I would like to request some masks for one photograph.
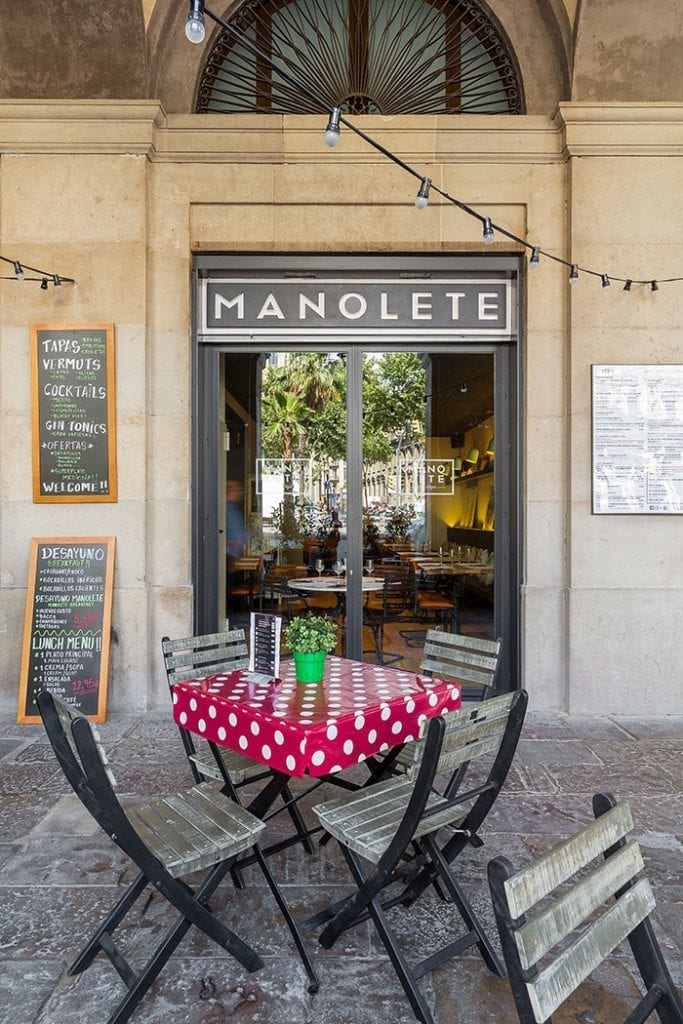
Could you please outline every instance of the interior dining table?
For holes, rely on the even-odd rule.
[[[346,606],[347,583],[344,576],[320,576],[316,577],[295,578],[288,581],[291,589],[310,594],[330,594],[335,596],[336,606],[333,610],[333,614],[344,617]],[[384,588],[384,577],[364,576],[362,578],[362,589],[363,593],[379,592]]]
[[[328,655],[322,683],[311,685],[297,683],[292,659],[282,660],[280,676],[272,680],[244,669],[176,682],[173,687],[173,716],[176,724],[220,747],[232,749],[273,769],[274,782],[263,788],[248,809],[261,817],[291,778],[327,778],[334,782],[339,773],[418,738],[427,719],[460,708],[461,688],[457,683],[402,670]]]

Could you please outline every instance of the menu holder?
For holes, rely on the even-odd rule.
[[[282,617],[264,613],[252,612],[250,618],[250,640],[249,681],[260,682],[268,682],[279,677]]]
[[[37,693],[45,689],[61,698],[97,723],[105,721],[111,622],[115,542],[115,537],[54,537],[31,539],[31,543],[19,691],[17,722],[24,724],[41,722],[36,702]]]

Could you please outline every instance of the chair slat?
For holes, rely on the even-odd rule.
[[[221,758],[230,778],[235,785],[239,785],[250,775],[256,772],[263,772],[268,771],[263,764],[226,748],[221,748],[219,752]],[[223,777],[210,748],[208,746],[188,757],[196,766],[202,776],[223,783]]]
[[[488,668],[479,670],[471,665],[466,665],[462,663],[448,662],[438,659],[435,655],[422,659],[419,670],[423,673],[429,672],[439,678],[446,678],[464,682],[471,682],[478,685],[487,686],[491,685],[492,672]]]
[[[164,653],[169,653],[188,650],[200,650],[211,647],[217,647],[238,642],[244,639],[244,630],[240,629],[212,634],[206,634],[196,637],[186,637],[173,640],[169,639],[162,642]]]
[[[252,846],[266,825],[208,784],[201,784],[188,791],[157,800],[133,809],[128,814],[129,819],[149,848],[173,876],[177,877],[208,866],[226,857],[236,855]]]
[[[541,958],[575,929],[630,880],[644,868],[642,856],[637,842],[632,841],[598,865],[575,884],[571,890],[555,900],[552,905],[525,923],[514,935],[522,965],[526,970],[538,963]]]
[[[527,982],[527,989],[536,1020],[540,1024],[546,1021],[551,1015],[592,972],[651,912],[656,905],[648,879],[643,878],[630,889],[601,917],[592,923],[576,940],[531,982]]]
[[[503,884],[512,919],[517,919],[536,903],[614,844],[634,827],[628,802],[622,800],[613,808],[573,836],[556,844],[533,864],[517,873]]]
[[[377,862],[389,845],[405,813],[413,788],[406,777],[384,782],[313,808],[325,829],[336,838],[341,839],[347,847],[370,861]],[[415,833],[416,838],[433,833],[446,826],[455,824],[463,818],[467,808],[463,805],[449,807],[420,821]],[[434,793],[427,802],[427,810],[441,802],[441,798]]]

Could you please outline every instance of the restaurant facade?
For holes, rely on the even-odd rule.
[[[349,654],[363,656],[363,603],[350,592],[368,557],[368,511],[410,510],[404,540],[485,567],[462,598],[484,611],[486,635],[503,639],[505,687],[525,686],[533,708],[634,716],[680,714],[683,519],[681,515],[680,381],[683,290],[682,273],[683,50],[675,0],[660,2],[654,19],[642,3],[558,0],[439,4],[396,1],[405,35],[423,10],[440,12],[447,41],[452,7],[461,16],[458,91],[449,88],[449,42],[438,98],[425,71],[420,92],[397,79],[392,89],[349,88],[331,101],[380,148],[342,125],[337,146],[323,144],[329,114],[289,95],[236,44],[227,46],[207,16],[205,40],[195,47],[185,38],[185,2],[78,3],[68,26],[48,4],[27,11],[0,0],[0,15],[16,27],[0,54],[0,254],[60,276],[32,282],[3,271],[0,331],[0,703],[6,711],[16,706],[32,538],[116,538],[109,679],[109,713],[168,702],[160,639],[219,630],[232,615],[225,551],[232,535],[225,514],[225,481],[239,481],[244,553],[272,551],[278,562],[315,566],[322,551],[287,539],[281,522],[291,508],[345,545],[349,585],[346,638]],[[115,438],[105,493],[93,496],[82,483],[42,492],[36,445],[61,444],[59,425],[37,437],[38,373],[32,349],[74,325],[103,329],[112,344],[106,428]],[[318,358],[317,372],[345,382],[328,440],[288,453],[267,440],[272,387],[301,354]],[[390,431],[390,455],[375,454],[361,426],[368,413],[367,379],[377,368],[415,368],[418,409]],[[291,74],[330,69],[292,53],[297,2],[217,3],[217,14],[272,53],[286,26]],[[389,64],[401,38],[367,3],[351,3],[344,18],[321,0],[321,36]],[[630,401],[668,437],[666,472],[630,465],[628,484],[618,483],[622,446],[634,443]],[[435,57],[413,26],[403,59],[412,70]],[[428,202],[416,209],[415,194],[428,178],[434,188]],[[489,76],[499,84],[491,113],[484,104]],[[466,76],[467,54],[483,68],[474,84]],[[94,402],[94,391],[44,396]],[[43,350],[44,358],[73,359],[84,354]],[[332,390],[317,407],[323,423]],[[77,456],[63,451],[64,473]]]

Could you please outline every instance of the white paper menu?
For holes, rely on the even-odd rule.
[[[683,364],[632,364],[628,365],[592,365],[592,511],[596,514],[681,514],[683,510]]]

